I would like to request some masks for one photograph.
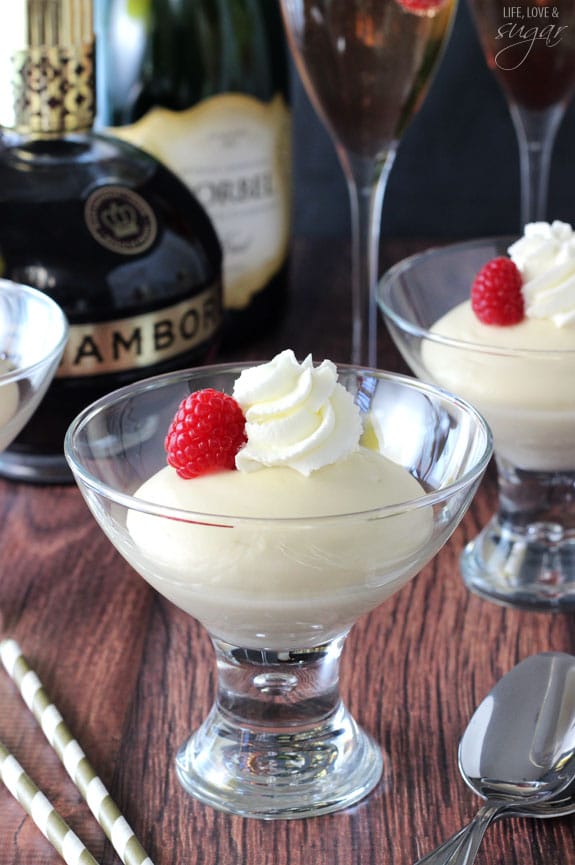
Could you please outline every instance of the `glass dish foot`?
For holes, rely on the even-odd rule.
[[[461,569],[465,585],[473,592],[489,600],[505,605],[532,610],[564,612],[575,609],[575,534],[555,522],[540,522],[532,523],[520,530],[504,522],[496,515],[476,538],[467,545],[461,557]]]
[[[204,725],[179,751],[176,761],[177,776],[186,791],[203,802],[219,809],[243,816],[264,819],[289,819],[316,816],[343,809],[365,797],[378,783],[382,774],[383,760],[380,748],[353,720],[342,705],[337,713],[323,724],[305,731],[275,733],[264,730],[246,730],[214,708]]]
[[[498,472],[499,510],[475,540],[469,543],[462,555],[461,566],[464,582],[470,590],[485,598],[505,605],[540,611],[567,611],[575,609],[575,473],[568,471],[537,471],[520,469],[500,456],[496,456]]]

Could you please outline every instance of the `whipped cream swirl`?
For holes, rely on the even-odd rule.
[[[300,365],[292,350],[284,350],[268,363],[244,370],[235,383],[233,395],[245,414],[247,442],[236,456],[236,467],[242,471],[251,471],[267,466],[288,466],[307,476],[315,470],[343,459],[358,448],[362,427],[360,412],[351,395],[337,380],[337,369],[331,361],[325,360],[318,366],[314,366],[310,354]]]
[[[518,268],[523,278],[522,290],[525,304],[525,312],[528,318],[550,319],[559,327],[575,323],[575,234],[570,224],[558,221],[552,223],[538,222],[527,224],[522,237],[508,248],[508,253]]]

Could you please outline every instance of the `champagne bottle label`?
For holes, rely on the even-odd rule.
[[[221,305],[219,284],[214,284],[191,298],[153,312],[104,322],[71,325],[66,349],[57,373],[57,378],[73,378],[115,373],[156,365],[185,354],[202,343],[213,338],[221,322]]]
[[[291,214],[290,139],[290,113],[282,96],[278,95],[268,104],[247,95],[234,93],[213,96],[188,109],[177,112],[156,106],[134,124],[111,129],[113,133],[150,152],[183,178],[206,209],[214,224],[224,251],[224,306],[229,309],[240,309],[247,306],[254,294],[264,287],[285,261],[288,249]]]

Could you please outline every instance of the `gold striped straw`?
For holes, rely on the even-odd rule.
[[[0,658],[6,670],[19,689],[22,697],[41,727],[48,741],[60,759],[73,782],[76,786],[124,865],[154,865],[145,851],[100,779],[95,772],[79,744],[73,737],[56,706],[52,703],[41,682],[26,660],[17,642],[12,639],[0,640]]]
[[[10,792],[30,816],[42,833],[62,857],[68,865],[99,865],[78,837],[58,813],[46,796],[38,789],[32,780],[2,742],[0,742],[0,777]]]

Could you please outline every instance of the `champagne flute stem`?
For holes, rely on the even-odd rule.
[[[377,307],[375,293],[378,274],[381,210],[387,181],[395,155],[395,148],[389,150],[384,160],[355,156],[345,152],[339,154],[347,182],[350,201],[352,233],[352,337],[351,362],[358,365],[377,367]]]
[[[519,146],[520,168],[520,210],[521,222],[520,229],[529,222],[545,220],[546,216],[551,157],[557,131],[565,112],[565,104],[562,102],[543,110],[530,110],[510,102],[510,112],[514,125]]]

